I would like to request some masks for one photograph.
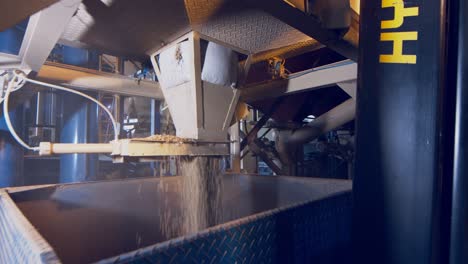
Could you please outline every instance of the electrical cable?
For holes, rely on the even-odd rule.
[[[15,84],[11,91],[13,92],[18,90],[22,88],[26,82],[23,80],[19,80],[17,84]],[[4,83],[1,83],[0,92],[0,104],[2,103],[4,99],[4,95],[6,91],[6,89],[4,89]],[[2,71],[1,70],[0,77],[2,77],[8,74],[10,72],[6,71]],[[14,84],[14,78],[8,82],[9,84],[12,80]]]
[[[12,91],[14,82],[15,82],[16,76],[9,82],[9,83],[4,96],[3,101],[3,109],[5,118],[5,122],[10,132],[16,141],[25,148],[30,150],[37,151],[40,149],[37,147],[32,147],[27,144],[19,137],[14,128],[11,122],[8,109],[9,100],[9,96]]]
[[[16,132],[11,122],[8,110],[9,98],[11,92],[17,91],[23,87],[26,82],[28,82],[68,92],[81,96],[88,99],[92,101],[102,108],[108,115],[113,125],[114,131],[114,140],[118,140],[119,132],[119,126],[109,109],[100,102],[94,98],[78,91],[68,88],[56,85],[34,80],[30,79],[25,76],[18,74],[16,70],[13,71],[14,76],[10,81],[3,97],[0,101],[1,104],[3,101],[3,108],[5,119],[6,124],[10,132],[16,141],[22,146],[29,150],[38,151],[40,147],[31,147],[20,138]],[[16,84],[17,86],[15,88],[15,83],[16,79],[21,80]]]
[[[27,78],[27,77],[20,75],[14,71],[14,76],[23,80],[26,82],[34,83],[35,84],[44,86],[72,93],[83,97],[88,99],[92,101],[102,108],[108,115],[113,125],[114,131],[114,140],[118,140],[119,132],[119,126],[109,109],[100,102],[94,98],[76,90],[57,85],[47,83]]]

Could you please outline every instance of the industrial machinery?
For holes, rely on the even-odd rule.
[[[467,116],[467,0],[141,0],[1,0],[0,5],[0,123],[0,188],[0,210],[0,262],[17,263],[95,262],[112,263],[344,263],[352,259],[355,263],[437,263],[468,264],[468,239]],[[143,133],[137,131],[139,123],[149,124]],[[181,170],[173,169],[178,161],[183,165]],[[142,163],[151,169],[138,171]],[[218,173],[226,166],[231,173]]]
[[[251,176],[239,174],[217,175],[227,166],[232,173],[257,172],[260,160],[277,175],[297,172],[293,149],[353,119],[356,76],[357,17],[346,0],[333,3],[304,1],[288,2],[278,1],[276,6],[317,25],[320,38],[289,21],[283,21],[269,2],[255,1],[122,1],[52,0],[19,5],[14,15],[2,19],[0,28],[19,35],[18,53],[0,55],[2,117],[0,121],[2,131],[9,133],[6,143],[19,157],[15,162],[0,155],[0,162],[6,162],[4,179],[14,179],[15,183],[0,180],[2,186],[20,185],[14,165],[22,166],[25,156],[29,162],[59,164],[59,181],[34,179],[35,184],[48,182],[54,185],[0,189],[0,196],[0,260],[27,262],[135,262],[152,259],[165,262],[204,261],[231,262],[243,259],[258,260],[308,261],[317,257],[331,261],[342,260],[328,251],[335,247],[346,249],[350,239],[350,181]],[[312,114],[298,109],[306,102],[276,99],[331,86],[341,91],[338,104],[333,97],[314,122],[304,124],[303,117]],[[102,180],[97,171],[105,160],[107,169],[122,166],[127,174],[136,174],[140,164],[149,164],[153,170],[164,170],[160,177],[87,183],[63,183]],[[286,59],[322,49],[323,44],[335,50],[332,60],[294,68]],[[143,118],[137,112],[142,109],[133,97],[128,100],[123,96],[139,96],[151,98],[150,114]],[[285,221],[296,221],[301,228],[278,233],[274,230]],[[29,126],[26,138],[16,109],[23,109]],[[313,244],[322,245],[313,251],[290,258],[291,253]],[[173,124],[175,135],[164,135],[160,120],[163,114],[168,127]],[[144,118],[151,128],[143,135],[138,133],[138,125]],[[296,109],[282,118],[276,116],[280,107]],[[284,144],[294,144],[289,150],[269,140],[279,136]],[[213,228],[212,235],[223,242],[218,244],[204,235],[207,228]],[[245,231],[251,234],[249,240],[256,237],[260,243],[254,244],[243,239]],[[333,233],[325,243],[315,233]],[[307,227],[327,215],[327,221],[314,226],[320,229]],[[188,242],[167,247],[183,236]],[[47,219],[35,213],[49,209]],[[124,24],[113,17],[127,15]],[[248,125],[249,112],[258,115]],[[312,129],[314,133],[298,140],[297,134],[308,134]],[[16,4],[7,0],[3,9]],[[226,252],[230,247],[240,247],[238,251]],[[192,249],[209,242],[209,247]],[[25,27],[11,29],[18,22]],[[264,76],[250,81],[248,76]],[[339,226],[343,232],[336,233],[335,226]],[[96,236],[82,236],[85,231]],[[264,115],[259,118],[257,107]],[[299,241],[290,234],[302,237]]]
[[[0,262],[15,263],[246,263],[343,263],[352,259],[357,263],[468,263],[468,255],[465,139],[466,13],[468,5],[460,0],[169,0],[3,0],[0,7],[0,188]]]
[[[0,204],[2,213],[0,217],[0,239],[2,251],[0,259],[5,262],[54,263],[93,263],[98,261],[103,263],[180,262],[197,262],[201,261],[232,262],[243,260],[274,262],[278,260],[301,262],[313,259],[335,262],[343,261],[350,254],[346,248],[350,241],[351,207],[351,181],[336,180],[239,175],[226,175],[222,189],[222,210],[219,220],[211,224],[208,229],[191,233],[183,230],[188,216],[185,211],[183,193],[179,190],[183,184],[180,176],[164,179],[150,178],[75,184],[13,188],[0,191]],[[336,248],[343,249],[342,254],[332,254]],[[275,231],[282,226],[288,227],[282,233]]]
[[[280,80],[245,89],[251,64],[260,62],[262,57],[280,59],[284,68],[284,59],[279,58],[284,54],[300,54],[316,48],[316,42],[293,25],[278,20],[275,13],[269,15],[261,8],[228,1],[186,2],[170,4],[155,3],[159,8],[169,10],[181,19],[171,19],[174,27],[169,30],[158,29],[158,38],[150,39],[152,34],[149,30],[138,34],[146,38],[134,42],[143,42],[141,47],[130,44],[130,40],[120,41],[131,46],[121,47],[105,45],[107,51],[132,57],[131,52],[143,52],[149,55],[158,81],[159,96],[166,102],[179,137],[193,139],[188,142],[180,140],[175,151],[172,143],[165,148],[164,143],[145,140],[147,144],[141,144],[141,140],[119,140],[120,126],[108,109],[101,104],[101,108],[111,119],[114,131],[113,142],[96,144],[43,142],[34,147],[22,145],[43,155],[79,153],[103,153],[112,155],[114,162],[121,162],[127,158],[147,160],[151,157],[174,155],[228,155],[228,133],[237,109],[243,105],[239,100],[243,97],[245,102],[257,100],[271,91],[280,91],[285,87],[286,94],[338,84],[352,94],[355,89],[356,63],[351,63],[305,72],[284,74],[284,69],[274,70],[282,72]],[[42,66],[56,42],[94,46],[99,48],[113,37],[111,32],[104,32],[100,28],[109,25],[108,15],[112,14],[116,8],[124,8],[128,5],[119,1],[106,3],[110,10],[105,10],[95,4],[69,0],[55,3],[34,15],[29,20],[18,56],[0,67],[11,74],[5,76],[5,84],[12,83],[11,91],[21,88],[12,81],[33,83],[67,91],[83,96],[82,93],[59,86],[60,82],[72,87],[94,89],[111,84],[106,80],[97,80],[91,87],[90,76],[81,76],[74,72],[59,72],[50,65]],[[298,2],[291,4],[308,14],[303,18],[316,17],[323,26],[321,30],[338,41],[322,41],[346,56],[355,59],[355,52],[352,47],[356,42],[355,32],[350,6],[339,1],[335,4],[317,3],[302,5]],[[277,174],[295,172],[290,148],[285,148],[284,144],[301,144],[353,119],[354,100],[351,98],[344,108],[333,110],[339,114],[347,115],[334,124],[322,127],[300,142],[290,137],[286,131],[280,132],[282,143],[277,148],[280,154],[276,161],[271,161],[249,138],[249,147],[255,155],[262,157]],[[349,34],[342,38],[331,34],[331,30],[349,29]],[[240,138],[232,138],[231,142],[238,142],[230,148],[244,150],[246,141],[240,144]],[[272,25],[275,31],[265,32],[260,25]],[[233,164],[239,164],[240,153],[234,155]],[[65,81],[63,76],[71,74],[78,77]],[[297,10],[286,5],[284,9],[293,14]],[[36,73],[40,80],[34,80],[26,76]],[[335,118],[330,115],[325,115],[316,120]],[[154,22],[164,21],[164,17],[153,18]],[[255,28],[246,34],[245,26]],[[59,84],[48,84],[44,82],[51,80]],[[9,91],[5,88],[5,97],[9,98]],[[236,32],[235,37],[228,35],[232,31]],[[227,6],[217,11],[216,6]],[[139,81],[135,91],[143,84]],[[12,74],[12,69],[21,70]],[[318,121],[311,125],[320,126]],[[288,34],[284,39],[280,34]],[[327,79],[329,73],[333,80]],[[150,4],[143,0],[141,4]],[[96,18],[107,20],[100,22]],[[118,25],[124,29],[127,25]]]

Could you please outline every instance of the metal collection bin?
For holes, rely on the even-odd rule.
[[[180,217],[180,187],[181,177],[150,178],[45,186],[29,190],[15,189],[5,189],[0,192],[0,261],[63,263],[88,263],[92,262],[113,263],[230,263],[238,262],[299,263],[317,261],[321,263],[335,263],[348,259],[351,236],[351,181],[277,176],[224,175],[222,189],[222,221],[216,225],[192,234],[172,234],[164,231],[161,221],[174,222]]]

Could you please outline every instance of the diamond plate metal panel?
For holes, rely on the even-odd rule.
[[[0,263],[60,263],[59,259],[51,247],[21,213],[16,206],[5,189],[0,189]]]
[[[237,1],[209,0],[185,0],[187,12],[193,29],[203,34],[242,49],[255,53],[262,51],[279,48],[301,42],[311,40],[311,38],[268,14],[260,10],[252,9],[242,5]]]
[[[117,1],[111,5],[107,6],[98,1],[94,2],[90,1],[82,4],[63,34],[62,39],[67,43],[80,46],[88,45],[119,54],[137,55],[146,53],[170,42],[191,30],[198,31],[203,34],[236,47],[253,53],[288,46],[299,42],[310,41],[311,38],[268,14],[262,11],[250,8],[240,1],[224,0],[183,0],[165,1],[136,0],[134,1]]]
[[[94,25],[95,21],[93,17],[88,13],[84,4],[80,4],[80,5],[75,15],[71,19],[68,25],[65,30],[62,34],[61,38],[70,41],[80,43],[80,39],[86,34],[88,28]]]
[[[256,63],[270,58],[277,57],[284,59],[290,58],[296,56],[309,52],[319,49],[323,47],[323,45],[313,39],[297,43],[287,46],[275,49],[265,51],[257,53],[253,56],[252,63]]]
[[[351,242],[351,192],[347,192],[324,199],[287,208],[275,210],[245,218],[210,229],[204,232],[187,237],[172,240],[158,245],[152,246],[113,258],[102,261],[101,263],[313,263],[347,263],[350,257],[349,247]]]

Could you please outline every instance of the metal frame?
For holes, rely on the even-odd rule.
[[[229,155],[228,142],[202,142],[202,141],[182,143],[176,143],[156,142],[132,140],[119,140],[119,156],[130,157],[143,157],[174,156],[212,156]]]
[[[338,86],[350,96],[355,99],[356,99],[357,85],[357,81],[355,80],[351,80],[353,81],[348,81],[344,82],[336,83]]]
[[[21,66],[21,59],[19,56],[5,53],[0,53],[0,70],[15,68],[17,68]]]
[[[41,142],[39,146],[39,155],[44,156],[58,154],[108,154],[112,155],[114,162],[123,162],[125,158],[141,158],[146,159],[170,156],[225,156],[229,155],[229,142],[213,142],[199,141],[177,142],[164,142],[141,139],[124,139],[107,143],[99,143],[91,144],[85,143],[81,144]]]
[[[196,32],[196,33],[200,38],[210,42],[213,42],[223,46],[227,47],[236,52],[242,54],[246,55],[250,55],[251,53],[250,51],[239,48],[223,41],[221,41],[217,39],[203,34],[199,32]]]
[[[201,63],[201,54],[200,41],[200,37],[197,32],[192,32],[189,38],[189,42],[190,42],[193,49],[193,54],[194,64],[192,68],[192,75],[194,79],[192,85],[195,91],[194,95],[195,97],[195,105],[197,113],[197,128],[202,129],[205,127],[203,100],[203,90],[201,76],[201,70],[202,72]]]
[[[245,154],[245,149],[248,145],[250,151],[261,158],[275,174],[279,175],[284,174],[282,170],[274,160],[270,158],[268,154],[265,150],[264,144],[258,137],[258,133],[260,130],[267,122],[282,102],[283,100],[280,98],[278,98],[271,107],[262,117],[255,125],[247,134],[240,143],[239,148],[240,146],[240,152],[244,151]],[[276,162],[281,162],[278,158]],[[239,158],[242,159],[243,157]]]
[[[239,85],[240,86],[236,88],[234,92],[234,96],[231,101],[228,112],[225,119],[223,126],[223,130],[227,129],[230,125],[237,106],[240,96],[241,92],[240,89],[244,88],[245,83],[247,79],[251,64],[253,55],[249,55],[245,61],[244,62],[242,76],[238,79]]]
[[[256,123],[254,127],[249,131],[248,132],[246,136],[241,142],[240,146],[240,150],[243,151],[245,148],[247,146],[257,138],[257,135],[260,130],[266,123],[274,113],[283,100],[279,99],[273,104],[269,111],[265,112],[261,119],[257,122]]]
[[[33,71],[38,72],[46,60],[54,46],[57,42],[65,29],[66,26],[78,8],[78,7],[82,0],[62,0],[31,16],[23,40],[20,50],[19,55],[21,59],[21,70],[28,72]]]
[[[236,122],[235,124],[230,127],[230,138],[231,142],[230,147],[231,172],[236,173],[240,173],[241,166],[240,143],[240,131],[239,122]]]
[[[345,82],[356,81],[358,69],[357,63],[349,63],[342,65],[338,65],[334,67],[327,65],[314,69],[310,72],[298,77],[290,79],[285,79],[277,81],[272,81],[258,85],[247,87],[242,90],[241,99],[246,102],[252,102],[269,98],[273,98],[295,93],[328,87]]]
[[[358,53],[358,49],[343,39],[340,34],[332,30],[324,28],[318,20],[302,11],[294,7],[282,0],[242,0],[252,6],[260,9],[268,13],[278,19],[318,41],[331,49],[352,60],[357,62]]]
[[[158,82],[145,80],[139,80],[122,75],[102,72],[90,69],[57,63],[51,62],[46,62],[39,71],[36,79],[43,81],[58,83],[58,84],[76,89],[89,90],[131,96],[139,96],[157,99],[164,99],[160,86]]]

